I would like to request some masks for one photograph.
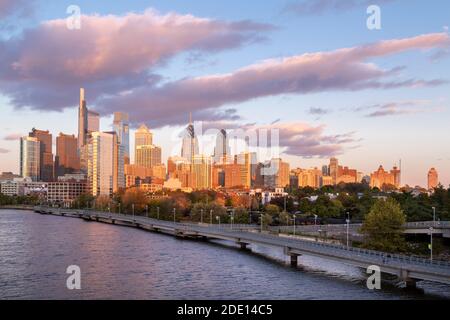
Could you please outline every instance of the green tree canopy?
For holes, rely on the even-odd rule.
[[[405,242],[403,234],[403,226],[406,221],[406,217],[398,202],[392,198],[388,198],[387,200],[379,199],[374,205],[366,217],[360,231],[366,236],[366,241],[365,246],[372,249],[389,252],[393,252],[404,251],[405,247]]]

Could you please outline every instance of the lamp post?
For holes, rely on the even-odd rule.
[[[293,227],[294,225],[293,231],[295,237],[296,235],[296,215],[294,212],[293,219]]]
[[[233,230],[234,215],[234,208],[233,211],[231,214],[230,225],[231,223],[231,230]]]
[[[219,227],[219,229],[221,225],[220,216],[216,216],[216,220],[218,221]]]
[[[433,227],[436,227],[436,208],[434,207],[432,207],[433,211]]]
[[[430,261],[433,261],[433,234],[434,228],[432,227],[429,228],[430,232]]]
[[[347,217],[346,222],[347,226],[346,243],[347,249],[349,249],[349,231],[350,215],[348,211],[347,213]]]

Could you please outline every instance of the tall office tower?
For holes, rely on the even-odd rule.
[[[152,168],[153,167],[161,164],[161,148],[154,145],[141,145],[136,147],[135,154],[135,163],[136,165],[148,168]]]
[[[80,149],[81,150],[83,146],[87,143],[88,123],[88,112],[86,104],[85,96],[85,92],[83,88],[80,88],[80,97],[78,119],[78,149]]]
[[[264,177],[264,186],[271,188],[283,188],[289,185],[290,181],[290,168],[289,163],[283,162],[281,158],[271,160],[265,164]]]
[[[88,147],[89,156],[88,157],[88,178],[90,191],[93,196],[104,195],[111,196],[121,188],[125,188],[124,163],[124,153],[123,148],[118,142],[117,136],[115,132],[93,132]]]
[[[145,125],[143,123],[135,133],[135,146],[148,145],[152,145],[153,143],[153,135],[150,131],[148,127]]]
[[[329,170],[329,175],[332,177],[333,185],[335,185],[337,184],[338,176],[338,159],[337,159],[333,157],[333,158],[330,159]]]
[[[53,171],[54,169],[52,147],[52,134],[49,133],[49,131],[38,130],[33,128],[31,132],[29,133],[29,137],[37,138],[40,143],[40,179],[45,182],[50,182],[54,180],[54,175]]]
[[[56,146],[55,169],[55,177],[58,177],[77,172],[80,170],[80,160],[77,148],[78,144],[77,138],[73,135],[68,135],[60,133],[56,140]]]
[[[88,110],[88,114],[87,131],[88,135],[87,138],[89,138],[91,134],[91,133],[95,132],[100,131],[100,117],[99,113],[96,112],[91,110]]]
[[[199,154],[199,150],[198,141],[197,136],[196,138],[194,127],[192,123],[192,120],[190,118],[190,122],[183,134],[182,141],[182,143],[181,156],[186,159],[190,162],[192,163],[193,157]]]
[[[32,181],[40,181],[40,153],[41,143],[37,138],[33,137],[22,137],[20,141],[20,174],[23,178],[28,177],[32,179]]]
[[[214,151],[214,162],[217,163],[227,163],[230,155],[231,154],[230,149],[228,142],[227,133],[224,129],[221,129],[217,135],[216,140],[216,145]]]
[[[191,168],[192,166],[192,179],[191,183],[192,183],[191,187],[196,190],[209,189],[212,187],[212,169],[211,158],[206,156],[201,155],[197,155],[192,157]]]
[[[245,188],[249,188],[252,187],[256,178],[257,154],[254,152],[244,152],[239,154],[235,156],[235,161],[240,167],[240,174],[241,184],[239,184]]]
[[[130,163],[129,140],[129,115],[125,113],[119,112],[115,112],[114,115],[114,120],[113,124],[114,130],[116,133],[118,137],[118,142],[123,146],[125,155],[124,158],[125,164],[129,164]]]
[[[323,165],[322,168],[322,174],[323,176],[327,176],[331,175],[329,173],[329,167],[327,165]]]
[[[435,168],[431,168],[428,172],[427,180],[428,182],[428,190],[432,190],[437,187],[439,183],[438,178],[438,173],[436,169]]]

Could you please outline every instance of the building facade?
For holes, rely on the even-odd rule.
[[[40,141],[36,138],[32,137],[22,137],[20,141],[20,176],[25,178],[27,177],[34,181],[40,181],[40,151],[41,145]]]

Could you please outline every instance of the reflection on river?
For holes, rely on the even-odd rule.
[[[317,258],[301,257],[299,261],[303,269],[288,268],[283,253],[271,248],[253,247],[254,254],[238,250],[233,244],[184,240],[131,228],[121,227],[69,218],[41,215],[26,211],[0,210],[0,299],[240,299],[413,299],[450,298],[450,286],[419,281],[418,286],[425,291],[405,291],[383,282],[383,290],[371,291],[365,287],[365,273],[359,269]],[[67,290],[65,269],[70,265],[78,265],[81,269],[81,290]]]

